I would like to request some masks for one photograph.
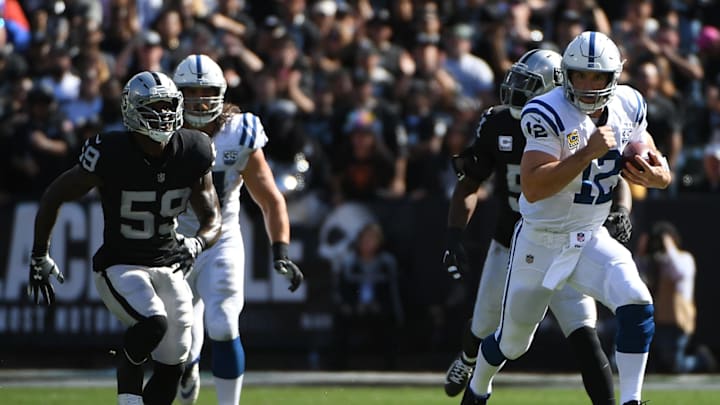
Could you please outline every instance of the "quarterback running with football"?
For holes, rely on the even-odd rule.
[[[124,87],[121,100],[123,121],[129,131],[101,133],[85,141],[77,165],[60,175],[47,189],[40,202],[36,218],[30,273],[29,291],[38,303],[41,292],[50,305],[55,300],[50,276],[63,280],[61,273],[49,255],[50,236],[61,205],[65,202],[78,199],[96,187],[102,204],[104,221],[103,243],[93,257],[95,286],[104,304],[127,327],[117,365],[118,405],[171,405],[190,349],[193,312],[191,290],[183,277],[192,269],[194,258],[217,241],[221,231],[220,208],[212,180],[213,147],[206,135],[197,130],[183,129],[183,97],[171,79],[162,73],[145,71],[132,77]],[[189,201],[199,220],[183,234],[177,233],[174,226],[177,216],[186,209]],[[154,372],[143,388],[143,364],[150,360]]]
[[[446,374],[445,389],[448,396],[455,396],[465,388],[475,365],[481,338],[493,332],[499,323],[511,238],[515,224],[520,217],[518,203],[521,189],[519,181],[520,163],[525,143],[519,120],[522,108],[530,99],[553,89],[560,84],[561,73],[560,68],[562,55],[550,50],[534,49],[523,55],[510,69],[501,85],[501,106],[492,107],[485,112],[478,126],[475,142],[452,161],[459,177],[451,201],[448,217],[448,244],[443,260],[448,272],[457,280],[461,277],[466,258],[461,240],[465,226],[475,210],[477,202],[476,194],[482,183],[495,173],[494,192],[500,205],[498,219],[482,272],[472,318],[467,324],[462,337],[462,351],[450,366]],[[594,405],[615,405],[612,372],[607,358],[601,347],[595,328],[597,318],[594,300],[565,285],[550,302],[550,307],[578,359],[586,390]],[[623,182],[617,193],[617,202],[605,224],[622,243],[629,239],[631,230],[628,214],[631,202],[630,188]]]
[[[237,405],[240,400],[245,363],[245,357],[239,334],[239,316],[244,304],[244,249],[239,222],[240,212],[240,191],[243,183],[261,209],[272,245],[274,269],[290,281],[290,291],[295,291],[303,281],[303,272],[288,258],[288,246],[290,239],[290,226],[285,199],[278,189],[262,150],[268,140],[259,117],[223,101],[227,85],[222,69],[208,55],[194,54],[188,56],[178,64],[173,79],[183,93],[185,102],[185,125],[205,132],[211,138],[217,153],[213,169],[213,176],[222,211],[222,233],[216,245],[199,256],[188,280],[194,294],[195,318],[190,356],[178,392],[178,400],[183,404],[192,404],[197,400],[200,384],[198,363],[206,329],[212,349],[211,366],[219,405]],[[198,226],[194,211],[189,210],[178,218],[180,232]]]
[[[562,86],[529,101],[521,112],[521,127],[527,141],[520,165],[521,196],[519,202],[521,216],[512,238],[509,263],[500,323],[495,332],[483,338],[473,375],[463,397],[462,405],[486,404],[491,393],[493,377],[508,359],[517,359],[529,349],[536,330],[554,296],[567,284],[602,303],[615,314],[618,326],[615,356],[619,372],[620,404],[639,405],[649,346],[654,330],[652,296],[641,279],[629,250],[611,236],[603,225],[611,209],[613,192],[621,174],[631,182],[654,188],[666,188],[672,179],[666,161],[654,148],[649,161],[636,157],[640,170],[631,164],[623,165],[621,156],[624,146],[630,141],[650,141],[650,135],[646,133],[646,105],[642,96],[631,87],[617,84],[623,65],[617,46],[605,34],[587,31],[579,35],[569,43],[562,57]]]

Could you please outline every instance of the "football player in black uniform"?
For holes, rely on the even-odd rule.
[[[448,396],[456,396],[464,390],[473,371],[481,339],[494,332],[499,322],[509,254],[509,247],[515,224],[520,217],[518,203],[520,192],[520,164],[525,142],[519,119],[522,108],[529,99],[552,89],[560,83],[561,75],[560,71],[561,55],[553,51],[536,49],[526,53],[509,70],[501,86],[501,105],[489,108],[479,121],[475,142],[452,161],[459,178],[451,199],[448,220],[447,248],[442,260],[450,275],[456,280],[462,277],[462,267],[468,263],[461,242],[464,229],[477,204],[477,193],[483,182],[494,173],[494,193],[499,198],[500,210],[494,234],[488,250],[479,285],[472,318],[468,323],[462,338],[462,350],[446,373],[445,390]],[[595,328],[597,315],[594,300],[566,286],[556,296],[550,306],[564,334],[577,354],[586,390],[594,405],[615,404],[611,367],[602,349]],[[630,234],[629,207],[631,203],[629,188],[623,181],[623,192],[617,194],[614,211],[605,224],[620,241],[628,241]]]
[[[124,122],[130,131],[102,133],[87,140],[75,166],[62,174],[51,184],[41,199],[36,218],[28,292],[38,304],[42,293],[49,306],[54,302],[54,291],[49,279],[54,275],[61,284],[64,278],[49,253],[50,237],[60,206],[65,202],[78,199],[96,187],[102,203],[104,219],[103,243],[92,259],[96,287],[107,308],[127,326],[117,369],[118,404],[170,405],[173,401],[191,342],[192,294],[184,276],[191,270],[194,259],[204,249],[213,245],[220,235],[221,213],[210,170],[214,159],[214,150],[208,137],[200,131],[183,129],[183,96],[170,78],[161,73],[145,71],[133,76],[124,87],[121,106]],[[189,201],[201,224],[195,235],[182,235],[175,232],[175,220],[185,209]],[[152,357],[153,374],[143,389],[143,364]]]

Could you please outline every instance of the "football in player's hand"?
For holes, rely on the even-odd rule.
[[[635,141],[630,141],[624,148],[622,153],[622,157],[623,167],[628,162],[634,165],[638,170],[642,170],[642,166],[635,161],[635,156],[640,156],[647,161],[650,161],[649,152],[651,150],[647,143]]]

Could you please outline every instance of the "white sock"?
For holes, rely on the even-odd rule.
[[[218,405],[239,405],[244,374],[239,377],[234,379],[223,379],[218,377],[214,377],[216,393],[218,401]]]
[[[492,381],[497,372],[501,369],[505,362],[504,362],[498,367],[490,365],[481,353],[477,359],[476,366],[469,384],[475,394],[481,396],[486,395],[492,392]]]
[[[118,394],[117,401],[117,405],[143,405],[143,401],[142,396],[134,394],[122,393],[124,394]]]
[[[620,388],[620,404],[624,403],[628,401],[634,400],[641,401],[641,396],[642,387],[644,380],[645,370],[648,357],[648,353],[622,353],[616,351],[615,355],[618,369]]]

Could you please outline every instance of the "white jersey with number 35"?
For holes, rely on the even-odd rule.
[[[240,194],[240,189],[243,183],[241,173],[244,169],[251,154],[256,150],[266,145],[268,139],[259,117],[251,113],[233,114],[212,139],[216,151],[215,162],[213,168],[213,180],[221,205],[223,237],[232,232],[239,230]],[[190,208],[178,218],[178,232],[187,235],[194,235],[199,225],[194,212]]]
[[[618,147],[600,158],[594,159],[588,167],[559,192],[547,198],[531,203],[521,194],[520,201],[520,211],[525,221],[540,229],[556,232],[570,232],[578,230],[595,230],[603,224],[610,210],[612,195],[622,168],[621,153],[626,144],[631,141],[640,141],[646,129],[646,103],[641,94],[629,86],[619,85],[607,108],[606,125],[613,127]],[[564,160],[586,146],[589,138],[602,123],[595,124],[592,119],[569,102],[564,95],[563,88],[559,87],[528,102],[522,110],[521,126],[527,141],[525,151],[535,150],[550,154],[560,160]]]

